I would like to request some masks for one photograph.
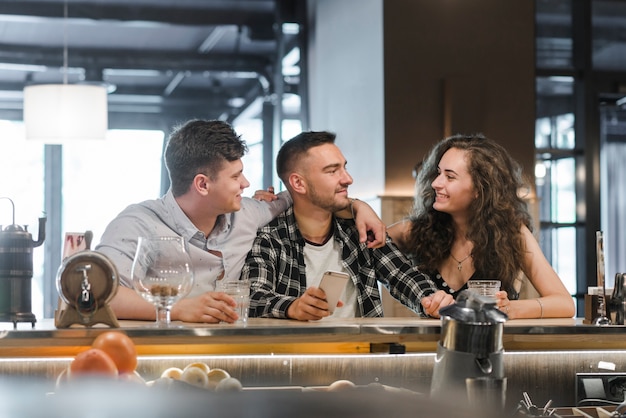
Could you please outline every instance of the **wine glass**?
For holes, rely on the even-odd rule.
[[[184,241],[182,237],[174,236],[157,236],[155,237],[139,237],[138,244],[132,267],[131,276],[135,290],[146,300],[154,304],[156,308],[156,327],[171,327],[170,311],[174,303],[188,294],[193,286],[193,274],[191,260]]]

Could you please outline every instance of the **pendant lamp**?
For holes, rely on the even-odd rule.
[[[65,84],[28,85],[24,90],[24,124],[27,139],[39,140],[48,143],[61,143],[71,140],[105,139],[108,123],[107,92],[106,87],[95,85]]]
[[[24,88],[23,116],[26,138],[52,144],[59,144],[72,140],[105,139],[108,123],[107,87],[101,84],[68,84],[67,79],[68,70],[67,35],[67,0],[64,6],[64,43],[63,84],[51,84],[31,85]]]

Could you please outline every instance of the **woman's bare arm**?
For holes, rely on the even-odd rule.
[[[528,228],[524,225],[521,230],[525,243],[526,253],[523,263],[523,271],[539,294],[540,298],[511,301],[506,309],[510,319],[523,318],[569,318],[575,315],[575,306],[572,298],[565,286],[544,255],[537,241]]]

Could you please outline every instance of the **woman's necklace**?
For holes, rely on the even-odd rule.
[[[451,252],[450,255],[457,264],[457,268],[460,272],[462,269],[462,263],[471,257],[471,253],[461,260],[458,260]]]

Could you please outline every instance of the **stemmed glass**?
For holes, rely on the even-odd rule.
[[[132,267],[131,276],[135,290],[146,300],[154,304],[156,308],[156,327],[171,327],[170,311],[173,304],[188,294],[193,286],[193,274],[190,257],[185,242],[182,237],[174,236],[157,236],[155,237],[139,237],[138,244]]]

